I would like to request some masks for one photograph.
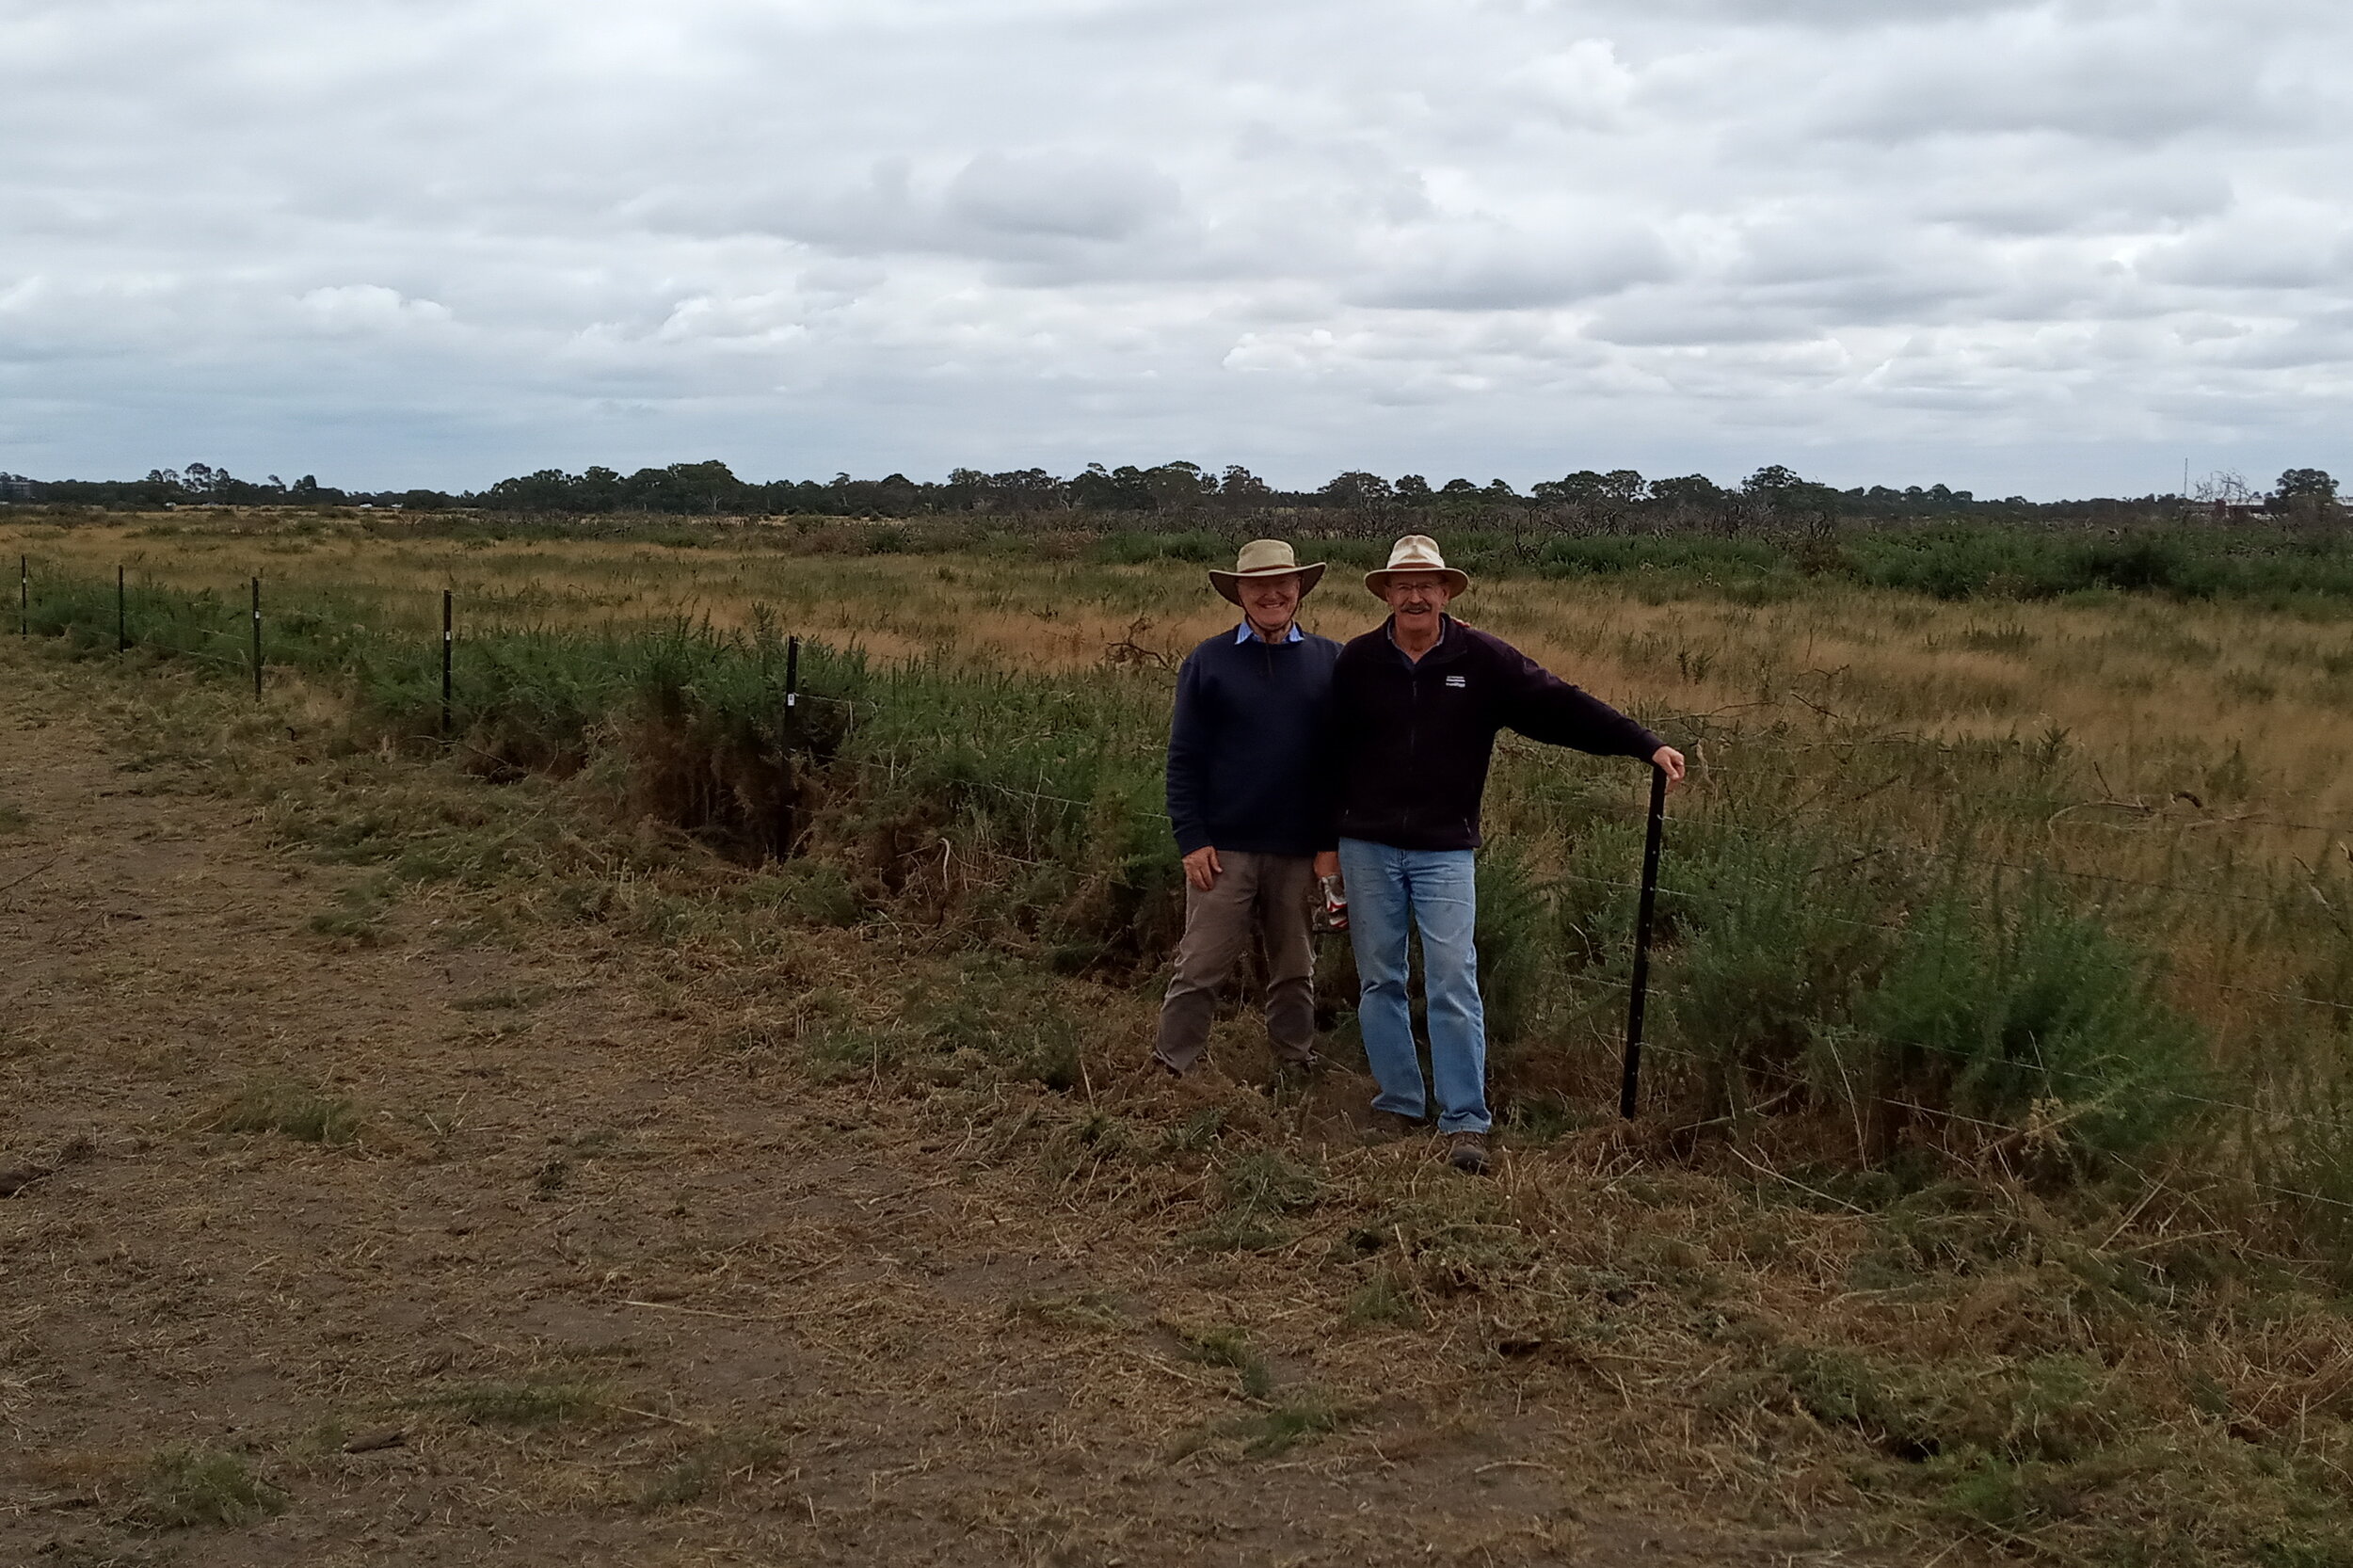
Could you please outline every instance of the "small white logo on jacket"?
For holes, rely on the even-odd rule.
[[[1455,689],[1464,689],[1466,685],[1465,676],[1458,675],[1449,675],[1444,678],[1445,686]]]

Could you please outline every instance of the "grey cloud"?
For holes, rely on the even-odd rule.
[[[927,248],[937,226],[936,201],[917,196],[913,165],[904,155],[886,155],[848,179],[782,183],[764,175],[735,184],[701,184],[648,191],[624,202],[618,211],[631,222],[641,223],[658,232],[693,239],[716,239],[750,233],[820,246],[846,254],[870,256]]]
[[[1666,278],[1673,268],[1669,254],[1656,234],[1648,230],[1611,224],[1593,232],[1536,236],[1493,227],[1399,237],[1397,259],[1349,296],[1354,302],[1407,309],[1476,312],[1555,306],[1614,293],[1634,284]]]
[[[2306,431],[2347,425],[2346,96],[2325,70],[2353,44],[2353,16],[2297,0],[1891,4],[1876,0],[1592,0],[1443,8],[1414,0],[1253,6],[1228,0],[84,0],[0,9],[0,469],[85,473],[206,459],[375,482],[476,484],[522,468],[722,454],[755,474],[1188,455],[1305,480],[1365,463],[1528,478],[1592,465],[1726,473],[1810,452],[1872,480],[1871,462],[1966,460],[1978,489],[2094,488],[2179,438],[2330,466]]]
[[[2140,15],[2071,30],[2052,30],[2050,12],[2003,18],[2004,25],[1930,33],[1878,53],[1864,72],[1849,70],[1822,99],[1815,121],[1825,134],[1866,139],[1897,141],[1937,136],[2047,132],[2125,142],[2163,142],[2206,127],[2253,123],[2293,113],[2288,104],[2268,100],[2262,89],[2262,52],[2249,40],[2209,29],[2158,24]]]
[[[1820,328],[1785,307],[1747,304],[1678,296],[1660,291],[1645,291],[1595,312],[1584,326],[1588,337],[1631,348],[1683,348],[1799,340],[1818,336]]]
[[[978,229],[1009,235],[1109,241],[1128,237],[1154,218],[1173,212],[1180,202],[1175,184],[1140,162],[1081,153],[1011,155],[991,152],[975,156],[948,184],[944,202],[951,216]]]
[[[2155,245],[2137,267],[2144,276],[2162,282],[2239,290],[2298,290],[2329,287],[2353,289],[2353,218],[2344,212],[2310,207],[2298,212],[2233,211],[2186,235]]]
[[[2067,149],[2030,138],[1997,159],[1986,157],[1989,148],[1974,147],[1975,164],[1943,174],[1916,199],[1919,216],[1998,236],[2037,236],[2098,232],[2157,230],[2217,214],[2231,204],[2233,193],[2227,170],[2209,159],[2152,155],[2098,163],[2072,156]]]
[[[879,158],[857,179],[830,187],[725,189],[708,185],[649,193],[625,204],[628,216],[660,233],[707,239],[761,236],[812,247],[833,256],[876,261],[895,255],[944,254],[997,264],[998,274],[1030,287],[1132,274],[1137,268],[1122,249],[1148,237],[1165,247],[1182,236],[1184,203],[1176,184],[1144,160],[1055,150],[1030,153],[982,152],[945,171],[920,170],[904,155]]]
[[[1642,8],[1650,13],[1761,29],[1781,26],[1842,30],[1862,29],[1883,31],[1892,26],[1915,25],[1940,21],[2046,8],[2047,0],[1927,0],[1923,3],[1895,5],[1888,0],[1643,0]]]

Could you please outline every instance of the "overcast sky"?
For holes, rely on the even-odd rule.
[[[723,458],[750,479],[1194,459],[1311,485],[1344,468],[1528,482],[1587,467],[1736,478],[1769,461],[1842,485],[1945,482],[1984,494],[2148,493],[2225,466],[2265,484],[2290,464],[2353,475],[2353,8],[2329,0],[1977,4],[1961,0],[0,0],[0,469],[46,477],[122,475],[195,460],[348,485],[471,488],[535,468]]]

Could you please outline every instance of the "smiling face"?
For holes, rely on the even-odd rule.
[[[1300,576],[1294,572],[1277,576],[1255,577],[1240,580],[1235,585],[1237,595],[1254,630],[1262,634],[1278,633],[1288,628],[1294,617],[1302,596]]]
[[[1434,635],[1439,627],[1439,618],[1454,595],[1449,578],[1438,571],[1398,572],[1384,579],[1381,597],[1388,603],[1400,628],[1413,634],[1428,633]]]

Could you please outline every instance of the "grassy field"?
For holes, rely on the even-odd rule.
[[[2342,1516],[2348,1345],[2336,1286],[2353,1248],[2347,1018],[2353,1018],[2353,605],[2100,589],[2054,599],[1945,598],[1833,577],[1726,581],[1704,571],[1485,573],[1463,613],[1668,733],[1696,762],[1670,828],[1657,1065],[1642,1129],[1608,1127],[1642,784],[1626,767],[1508,743],[1491,791],[1482,919],[1508,1175],[1487,1196],[1346,1152],[1347,1097],[1267,1112],[1246,1021],[1223,1025],[1215,1056],[1233,1093],[1164,1104],[1118,1086],[1141,1056],[1176,906],[1173,856],[1153,811],[1172,664],[1231,616],[1193,565],[1073,536],[953,554],[712,528],[628,540],[387,537],[349,518],[281,525],[222,518],[0,531],[40,568],[33,650],[65,680],[173,694],[147,750],[258,808],[275,843],[346,876],[308,936],[341,952],[421,935],[451,952],[517,951],[556,936],[682,956],[661,986],[719,1055],[840,1095],[998,1096],[967,1131],[1092,1226],[1129,1227],[1177,1255],[1261,1259],[1267,1279],[1225,1286],[1259,1323],[1287,1321],[1270,1291],[1337,1313],[1346,1387],[1289,1387],[1262,1351],[1185,1320],[1193,1360],[1241,1379],[1242,1412],[1201,1441],[1234,1463],[1346,1437],[1367,1393],[1433,1343],[1465,1346],[1459,1375],[1498,1390],[1528,1355],[1613,1401],[1650,1389],[1682,1426],[1642,1439],[1668,1485],[1919,1560],[1942,1551],[2118,1562],[2352,1562]],[[338,1096],[243,1086],[219,1116],[219,1135],[332,1142]],[[235,694],[244,581],[260,572],[271,605],[271,690],[261,707]],[[1034,1309],[1080,1338],[1137,1327],[1138,1261],[1124,1290]],[[437,612],[444,585],[461,607],[456,744],[438,744]],[[1343,637],[1378,618],[1351,569],[1335,569],[1305,618]],[[1344,1060],[1352,1025],[1345,952],[1327,953],[1323,1003]],[[803,707],[783,717],[780,637],[810,637]],[[135,653],[113,659],[114,565],[129,566]]]
[[[1667,879],[1723,903],[1770,892],[1776,856],[1807,866],[1818,915],[1904,924],[1939,886],[2083,910],[2162,963],[2161,990],[2216,1034],[2211,1068],[2254,1079],[2225,1098],[2311,1093],[2309,1042],[2333,1050],[2333,1009],[2279,1000],[2353,1001],[2343,956],[2353,782],[2353,608],[2321,599],[2286,607],[2105,591],[2055,602],[1959,601],[1828,580],[1766,597],[1689,578],[1545,577],[1524,573],[1484,581],[1462,611],[1670,734],[1698,763]],[[676,543],[381,539],[347,520],[248,535],[237,523],[24,530],[3,539],[98,584],[120,562],[138,593],[207,589],[228,600],[258,571],[316,665],[353,657],[347,638],[364,629],[376,668],[427,689],[440,589],[455,589],[468,655],[514,639],[546,649],[536,671],[460,668],[465,692],[484,685],[477,715],[525,765],[585,760],[581,735],[619,695],[587,692],[579,671],[547,668],[659,629],[762,637],[749,681],[701,666],[699,696],[752,748],[782,666],[774,639],[793,632],[855,657],[840,667],[813,653],[811,678],[869,710],[852,760],[934,774],[952,756],[982,784],[1085,801],[1112,788],[1134,814],[1118,854],[1150,854],[1149,808],[1170,666],[1226,616],[1190,563],[1117,564],[1073,536],[1018,554],[952,555],[808,553],[743,530],[707,530]],[[1641,787],[1625,770],[1509,744],[1491,801],[1504,863],[1560,894],[1549,913],[1581,928],[1609,912],[1560,877],[1625,878],[1626,813]],[[1344,567],[1308,605],[1309,625],[1343,638],[1374,623],[1379,609]],[[243,628],[227,602],[215,658],[239,659]],[[110,606],[95,601],[79,613],[102,646]],[[1007,853],[1042,850],[1034,812]],[[1709,919],[1697,897],[1670,911],[1689,926]],[[1772,923],[1778,910],[1731,910]]]

